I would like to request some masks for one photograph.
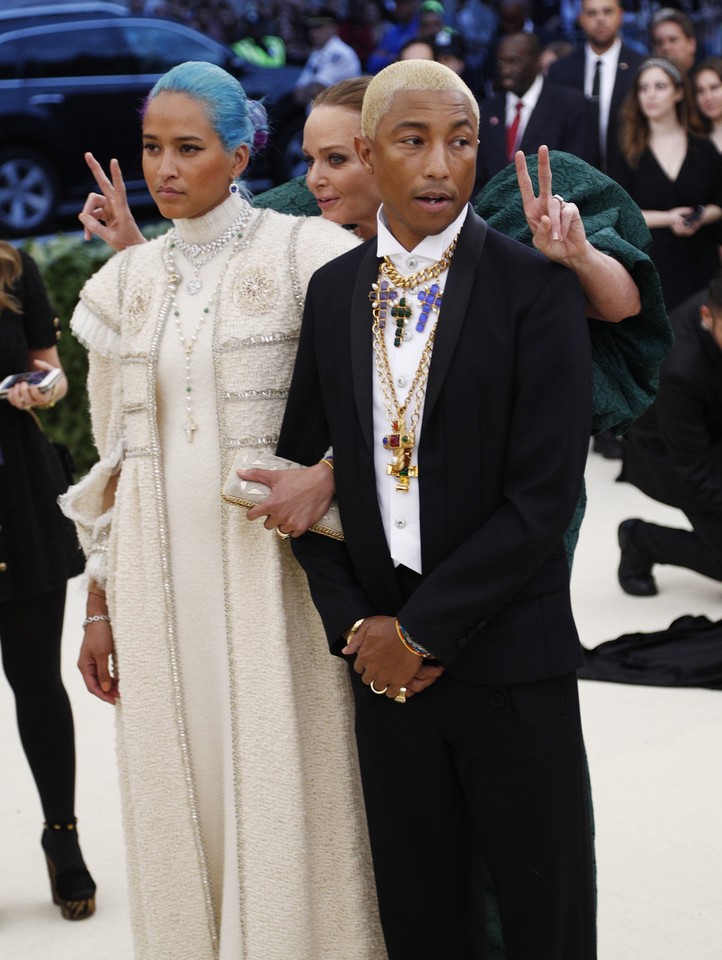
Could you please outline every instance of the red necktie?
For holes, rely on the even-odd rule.
[[[513,121],[506,129],[506,142],[507,160],[512,161],[514,157],[520,123],[520,117],[523,106],[523,102],[521,100],[517,102],[515,109],[516,111]]]

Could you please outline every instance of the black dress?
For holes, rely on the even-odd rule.
[[[644,151],[636,170],[626,169],[618,179],[642,210],[668,210],[676,207],[715,204],[722,206],[722,157],[709,139],[689,136],[687,153],[676,180],[670,180],[649,148]],[[668,311],[707,286],[714,273],[721,267],[717,247],[719,240],[719,225],[714,224],[700,228],[692,237],[678,237],[668,228],[651,228],[652,244],[649,252],[659,274]]]
[[[57,498],[68,486],[58,455],[31,413],[16,409],[5,400],[0,400],[0,602],[39,596],[56,588],[83,570],[84,561],[72,523],[63,516],[57,504]],[[22,254],[23,272],[11,292],[23,306],[22,315],[6,309],[0,313],[0,378],[29,369],[28,351],[51,348],[57,343],[54,316],[36,265],[29,256]]]

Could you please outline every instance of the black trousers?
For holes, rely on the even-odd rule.
[[[373,694],[354,672],[357,740],[381,915],[390,960],[484,960],[483,869],[488,869],[497,897],[507,960],[594,960],[596,953],[593,859],[582,739],[575,676],[525,685],[489,687],[469,684],[447,675],[403,705]]]
[[[686,513],[688,518],[693,527],[692,531],[667,527],[643,521],[638,522],[633,526],[632,541],[653,563],[674,565],[689,569],[716,580],[722,581],[722,522],[719,518],[698,514]]]
[[[64,585],[42,596],[21,600],[8,600],[0,603],[0,641],[4,670],[15,697],[19,734],[39,793],[45,820],[49,823],[69,823],[74,817],[75,756],[73,720],[69,699],[61,678],[60,652],[66,589]]]
[[[507,960],[596,960],[595,885],[587,774],[575,675],[522,685],[478,685],[445,674],[431,687],[402,705],[374,693],[351,671],[356,707],[356,733],[381,918],[390,960],[485,960],[487,939],[484,927],[484,872],[488,870],[497,898]],[[415,581],[401,569],[398,576],[405,594]]]

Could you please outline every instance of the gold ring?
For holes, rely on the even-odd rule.
[[[395,698],[394,696],[394,702],[401,703],[406,703],[407,697],[406,698],[407,688],[402,686],[399,690],[399,692]]]
[[[277,535],[280,539],[285,540],[289,539],[291,535],[283,532],[277,527],[275,531]]]
[[[370,689],[374,694],[381,695],[385,694],[388,689],[388,684],[381,690],[376,690],[373,679],[370,684]]]

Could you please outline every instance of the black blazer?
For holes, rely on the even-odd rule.
[[[707,300],[703,292],[685,305],[686,315],[675,323],[675,343],[661,366],[659,395],[647,412],[631,427],[626,436],[624,463],[621,479],[629,481],[656,500],[681,508],[690,514],[716,516],[722,524],[722,353],[711,334],[700,325],[699,305]]]
[[[402,602],[378,507],[373,457],[372,402],[372,316],[368,294],[379,273],[374,239],[317,270],[309,286],[298,354],[278,452],[306,464],[316,462],[333,443],[337,492],[346,538],[345,544],[311,533],[293,541],[294,552],[304,567],[333,651],[339,651],[341,633],[359,618],[374,614],[394,615],[454,673],[479,682],[524,682],[567,673],[581,664],[580,649],[569,603],[569,573],[561,540],[578,500],[588,446],[591,411],[590,351],[581,290],[573,274],[492,229],[470,209],[449,272],[428,381],[421,436],[419,470],[424,581],[407,602]]]
[[[615,81],[612,95],[606,141],[606,158],[603,164],[598,154],[594,165],[606,171],[617,169],[622,160],[618,139],[619,133],[618,116],[620,108],[627,94],[633,87],[637,71],[645,57],[637,51],[622,44],[615,77]],[[569,55],[554,62],[549,69],[549,80],[575,89],[583,94],[585,83],[585,55],[586,47],[582,47],[574,51]]]
[[[582,94],[569,88],[545,80],[537,103],[531,114],[520,143],[520,148],[527,154],[537,153],[539,146],[546,144],[550,150],[561,150],[571,153],[592,164],[598,157],[598,135],[595,128],[595,115],[591,104]],[[507,165],[506,148],[506,94],[500,94],[480,104],[480,119],[479,146],[477,164],[477,187],[481,187]]]

